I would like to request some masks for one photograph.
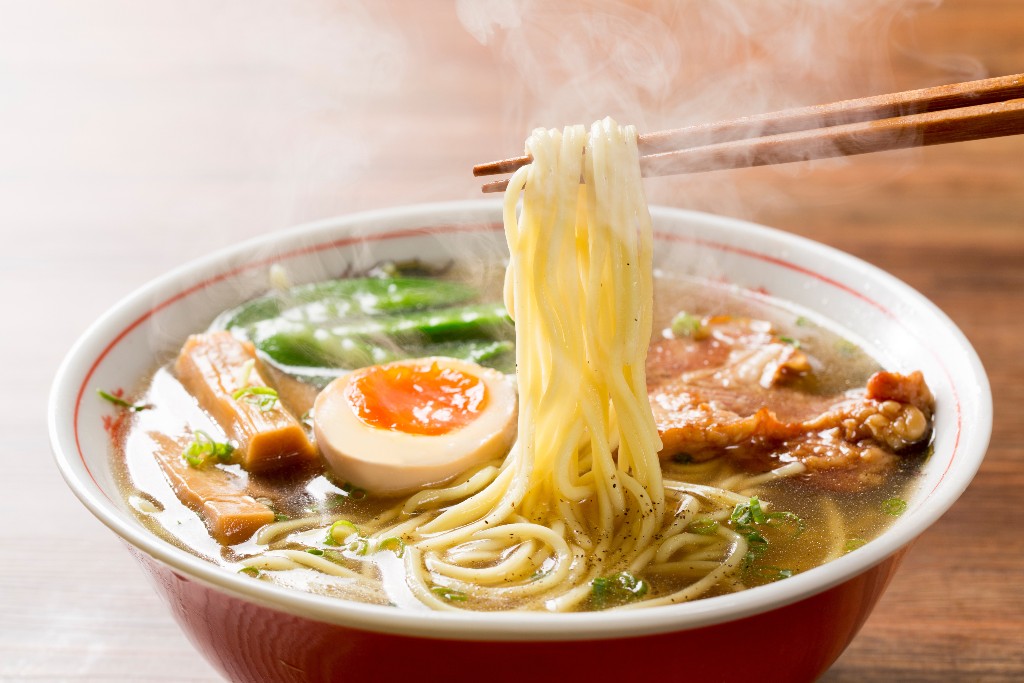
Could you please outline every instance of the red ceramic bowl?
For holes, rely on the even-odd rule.
[[[969,484],[985,453],[991,429],[991,395],[983,368],[965,337],[937,308],[912,289],[870,265],[819,244],[756,225],[694,212],[654,208],[656,268],[726,281],[759,297],[768,293],[817,318],[825,318],[892,370],[922,369],[937,401],[935,445],[907,510],[883,536],[826,565],[767,586],[679,605],[597,613],[445,613],[413,612],[310,595],[226,571],[173,546],[145,529],[119,494],[111,466],[108,427],[114,413],[110,405],[95,399],[95,388],[136,389],[146,375],[174,354],[187,335],[205,327],[219,311],[261,293],[271,264],[280,263],[298,280],[310,281],[386,259],[418,258],[443,262],[455,251],[464,259],[481,260],[504,250],[499,203],[461,202],[380,211],[318,223],[246,243],[182,267],[130,295],[94,324],[68,354],[54,382],[49,409],[51,440],[61,472],[76,495],[104,523],[122,537],[197,648],[229,679],[239,681],[432,680],[627,680],[806,681],[821,675],[848,645],[876,603],[910,543],[949,508]]]

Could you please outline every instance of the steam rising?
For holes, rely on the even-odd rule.
[[[0,158],[0,169],[14,177],[52,174],[54,185],[4,198],[15,215],[74,221],[95,237],[96,253],[110,254],[123,291],[191,258],[283,227],[367,209],[427,201],[480,198],[479,183],[468,171],[474,163],[517,153],[532,128],[591,122],[609,115],[644,132],[863,95],[981,77],[977,62],[962,57],[922,55],[912,39],[915,21],[938,3],[926,0],[453,0],[410,1],[324,0],[148,3],[97,0],[54,13],[35,3],[15,3],[0,24],[0,60],[9,87],[0,142],[33,134],[32,144],[16,144]],[[849,162],[834,160],[754,170],[719,172],[644,181],[650,201],[735,215],[755,215],[765,202],[780,204],[821,185],[791,182],[792,177],[833,172]],[[917,156],[907,152],[885,156],[897,162],[861,182],[882,182]],[[51,60],[28,69],[29,58],[40,53]]]
[[[894,47],[894,28],[910,25],[920,10],[934,8],[938,3],[918,0],[697,0],[642,3],[614,0],[574,2],[458,0],[458,17],[468,32],[499,55],[505,72],[508,128],[526,132],[537,126],[556,127],[579,122],[588,123],[606,116],[637,125],[640,132],[661,130],[959,80],[985,77],[977,62],[962,58],[922,59],[909,45]],[[736,214],[747,213],[733,183],[738,176],[733,171],[646,182],[651,200]],[[896,83],[891,65],[894,55],[919,60],[934,71],[915,83]],[[789,176],[841,166],[843,159],[771,168],[760,173]],[[895,174],[915,155],[892,152]]]

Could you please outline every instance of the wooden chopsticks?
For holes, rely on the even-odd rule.
[[[1024,73],[1001,77],[781,111],[640,135],[637,140],[642,174],[647,177],[766,165],[1005,136],[1024,133]],[[532,160],[528,155],[481,164],[474,167],[474,176],[510,173]],[[483,192],[504,191],[508,180],[484,183]]]

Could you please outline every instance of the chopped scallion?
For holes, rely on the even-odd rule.
[[[637,578],[629,572],[623,571],[607,577],[599,577],[591,580],[591,602],[594,607],[601,608],[616,604],[620,604],[639,599],[649,592],[650,586],[645,580]]]
[[[275,408],[279,399],[277,391],[272,388],[263,386],[247,386],[232,393],[232,399],[248,402],[258,406],[261,411],[266,412]]]
[[[860,548],[866,545],[867,541],[862,538],[852,538],[847,540],[844,546],[844,550],[848,553]]]
[[[240,569],[238,573],[245,574],[250,576],[257,577],[260,575],[260,571],[257,567],[247,566]]]
[[[399,557],[403,556],[405,549],[405,543],[400,537],[389,537],[381,540],[377,545],[378,550],[392,551]]]
[[[857,352],[858,348],[856,345],[849,341],[844,339],[840,339],[835,344],[836,350],[841,354],[848,357],[852,356]]]
[[[700,318],[684,311],[677,314],[671,321],[670,328],[673,335],[677,337],[688,337],[696,339],[701,339],[706,336],[706,332]]]
[[[775,581],[787,578],[791,578],[795,573],[793,569],[785,569],[773,566],[761,565],[750,570],[759,578],[770,581]]]
[[[743,560],[744,567],[749,567],[758,560],[767,552],[769,543],[760,533],[752,530],[742,534],[748,543],[748,548]]]
[[[130,403],[119,396],[101,389],[96,392],[100,397],[109,402],[120,407],[127,409],[133,412],[138,412],[153,408],[152,404]]]
[[[325,549],[323,552],[323,558],[338,564],[344,564],[347,559],[340,551],[336,550]]]
[[[758,497],[751,497],[747,503],[741,503],[736,505],[730,517],[730,520],[741,526],[755,524],[762,524],[766,521],[766,517],[761,507]]]
[[[348,482],[347,482],[342,485],[341,489],[347,497],[356,500],[361,500],[367,496],[367,492],[363,489],[356,486]]]
[[[203,430],[193,430],[193,440],[185,450],[182,455],[191,467],[200,467],[210,460],[215,459],[225,462],[229,462],[236,448],[229,442],[217,442]]]
[[[688,530],[693,533],[707,536],[714,535],[718,530],[719,526],[718,522],[711,518],[707,517],[703,517],[697,519],[689,525]]]
[[[339,520],[333,524],[327,531],[325,543],[328,545],[336,546],[349,537],[354,534],[358,535],[359,531],[355,524],[347,520]]]
[[[324,551],[318,548],[307,548],[306,551],[308,553],[317,556],[324,556]]]
[[[461,602],[467,600],[467,595],[463,592],[442,586],[433,586],[430,590],[444,600],[451,602]]]
[[[346,549],[358,555],[366,555],[369,551],[369,541],[361,536],[348,543]]]
[[[762,545],[766,546],[769,542],[759,532],[755,531],[750,531],[743,535],[747,540],[749,545]]]
[[[789,511],[778,511],[769,513],[764,516],[769,526],[779,526],[788,525],[793,527],[794,531],[793,536],[795,537],[801,535],[805,530],[806,526],[803,519],[794,513]]]
[[[903,499],[894,497],[886,500],[882,504],[882,509],[886,514],[897,517],[903,514],[907,508],[907,502]]]

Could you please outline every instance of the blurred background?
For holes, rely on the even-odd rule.
[[[480,197],[472,164],[519,153],[531,128],[592,121],[607,115],[650,131],[798,106],[1024,71],[1024,2],[1017,0],[720,0],[559,2],[484,0],[294,1],[242,0],[0,0],[0,291],[7,308],[0,340],[6,391],[0,392],[0,464],[0,680],[220,680],[184,639],[121,545],[69,494],[52,462],[46,436],[46,400],[51,377],[77,336],[105,309],[146,281],[190,259],[268,232],[308,221],[377,207]],[[997,418],[989,458],[962,501],[920,540],[873,617],[825,681],[1023,680],[1024,542],[1007,523],[1024,480],[1024,364],[1018,351],[1024,325],[1024,136],[852,158],[646,181],[651,202],[742,217],[826,242],[888,270],[931,298],[965,330],[992,376]]]

